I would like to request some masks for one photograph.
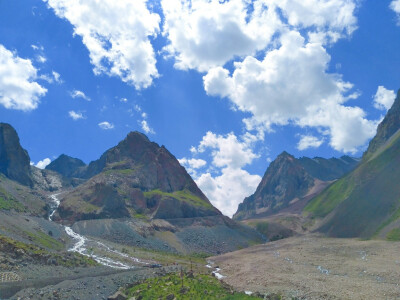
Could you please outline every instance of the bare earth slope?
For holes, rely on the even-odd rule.
[[[296,296],[300,299],[400,299],[400,288],[399,284],[400,272],[400,256],[398,251],[400,243],[396,242],[376,241],[362,241],[354,239],[341,239],[325,238],[314,235],[295,237],[273,242],[210,258],[221,269],[220,273],[225,276],[224,281],[239,290],[283,295],[283,299],[291,299]]]

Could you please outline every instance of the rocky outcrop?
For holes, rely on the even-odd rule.
[[[20,183],[27,186],[32,186],[33,182],[31,177],[30,162],[30,158],[26,150],[21,147],[19,138],[17,133],[14,128],[10,125],[5,123],[0,123],[0,173],[2,173],[7,177]]]
[[[374,138],[370,141],[369,146],[366,152],[364,153],[363,158],[365,160],[369,159],[373,154],[375,152],[384,144],[399,130],[400,126],[400,90],[399,90],[396,98],[392,106],[387,113],[383,121],[378,125],[377,132]]]
[[[57,172],[65,177],[70,178],[80,178],[84,175],[86,165],[82,160],[68,156],[68,155],[63,154],[46,166],[46,170],[51,170]]]

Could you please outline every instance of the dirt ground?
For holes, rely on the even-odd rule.
[[[316,235],[305,235],[268,243],[210,258],[214,265],[219,267],[222,275],[226,276],[223,280],[238,290],[282,295],[284,299],[291,299],[295,296],[299,299],[400,299],[400,242],[389,242],[377,240],[367,241],[362,241],[354,239],[340,239],[326,238]]]

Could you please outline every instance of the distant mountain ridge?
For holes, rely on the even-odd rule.
[[[304,157],[298,159],[284,151],[270,164],[254,194],[244,199],[243,203],[240,204],[233,218],[240,220],[270,215],[278,212],[297,203],[303,198],[311,193],[316,193],[330,181],[339,178],[351,170],[355,168],[359,161],[358,159],[347,156],[343,156],[338,159],[336,158],[326,159],[318,157],[312,159]]]
[[[45,169],[54,171],[59,173],[65,177],[70,178],[81,178],[83,173],[84,173],[86,165],[82,160],[68,156],[69,155],[62,154],[48,165],[47,165]]]

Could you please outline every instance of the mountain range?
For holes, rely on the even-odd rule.
[[[52,220],[72,227],[75,231],[85,235],[118,243],[150,249],[179,253],[218,253],[230,251],[263,241],[263,237],[253,229],[231,220],[214,207],[174,156],[164,147],[152,142],[142,133],[132,132],[116,146],[108,150],[98,159],[86,165],[83,161],[63,154],[42,170],[30,165],[29,153],[21,147],[17,133],[9,124],[0,123],[0,157],[1,161],[0,194],[0,211],[12,213],[18,218],[28,215],[47,219],[53,206],[50,194],[57,193],[61,203],[52,216]],[[10,233],[6,230],[0,233]]]
[[[400,174],[398,167],[400,160],[400,90],[393,105],[379,125],[375,136],[370,142],[368,148],[360,159],[344,156],[337,158],[326,159],[317,157],[312,159],[303,157],[298,159],[285,152],[279,155],[269,166],[254,194],[244,199],[234,216],[235,220],[245,220],[245,224],[252,224],[264,229],[263,233],[269,237],[273,235],[282,237],[308,231],[319,232],[332,237],[348,237],[400,239],[400,190],[397,185]]]
[[[311,158],[303,157],[297,158],[284,151],[270,164],[254,194],[244,199],[232,220],[216,209],[177,160],[166,148],[151,141],[142,133],[132,132],[122,141],[107,151],[98,159],[86,164],[82,160],[63,154],[42,170],[31,165],[28,152],[22,148],[16,131],[11,125],[0,122],[0,235],[11,236],[25,242],[32,242],[32,236],[41,236],[50,230],[57,235],[51,237],[54,243],[68,243],[68,237],[63,234],[61,224],[70,226],[78,233],[93,238],[136,247],[176,253],[219,253],[231,251],[264,241],[265,237],[272,239],[308,232],[320,232],[332,237],[393,238],[400,234],[400,191],[396,185],[400,174],[397,167],[400,161],[400,93],[378,128],[376,135],[361,159],[345,156],[327,159],[319,157]],[[17,226],[8,226],[5,222],[23,222],[24,218],[35,220],[39,225],[32,227],[30,233]],[[48,196],[56,194],[61,203],[52,214],[54,204]],[[46,241],[36,238],[46,247]],[[47,220],[51,212],[53,222]]]

